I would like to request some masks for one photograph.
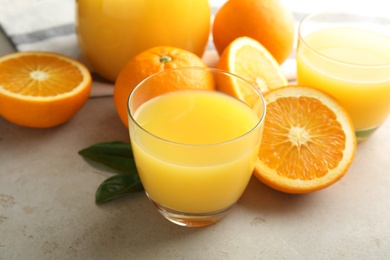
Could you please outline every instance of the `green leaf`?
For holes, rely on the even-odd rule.
[[[83,158],[99,164],[104,166],[119,173],[127,173],[136,171],[136,168],[131,147],[129,143],[118,141],[109,142],[99,143],[93,145],[78,152]]]
[[[139,174],[122,174],[120,175],[116,175],[109,178],[104,181],[98,188],[96,194],[96,203],[99,204],[108,201],[126,194],[143,191],[143,187],[138,175]]]
[[[96,192],[95,199],[96,203],[99,204],[108,201],[126,194],[142,191],[144,190],[137,171],[132,152],[131,144],[119,141],[114,141],[112,142],[108,142],[98,143],[79,151],[79,153],[84,159],[115,171],[121,174],[110,177],[100,184]]]

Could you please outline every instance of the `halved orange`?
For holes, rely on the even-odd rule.
[[[334,98],[319,90],[309,87],[289,86],[273,90],[266,94],[267,110],[261,147],[256,164],[254,174],[260,181],[277,190],[288,193],[308,193],[325,188],[342,178],[347,171],[353,160],[356,149],[356,139],[353,125],[348,113]]]
[[[267,49],[257,41],[249,37],[238,37],[228,45],[223,52],[218,63],[217,67],[242,77],[253,85],[260,89],[263,94],[272,89],[278,88],[282,86],[286,86],[288,82],[278,63]],[[239,84],[229,83],[226,82],[218,87],[223,91],[232,95],[244,97],[248,95],[241,89]]]
[[[91,88],[91,76],[89,71],[83,64],[69,57],[55,53],[43,52],[17,52],[0,57],[0,114],[9,121],[22,126],[40,128],[45,128],[59,125],[67,121],[78,112],[88,99]]]

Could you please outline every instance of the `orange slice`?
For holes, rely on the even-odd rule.
[[[356,149],[356,140],[353,125],[347,112],[338,102],[328,95],[316,89],[308,87],[290,86],[273,90],[266,94],[267,110],[261,147],[256,164],[254,174],[260,181],[277,190],[288,193],[307,193],[319,190],[329,186],[344,176],[353,160]]]
[[[272,89],[287,85],[288,82],[278,63],[266,48],[257,41],[248,37],[238,37],[226,47],[221,56],[217,66],[219,68],[240,76],[248,81],[253,85],[259,88],[263,94]],[[247,98],[251,98],[246,93],[242,91],[239,84],[223,82],[219,87],[222,91],[238,97]]]
[[[79,62],[60,54],[44,52],[17,52],[0,57],[0,114],[9,121],[22,126],[40,128],[45,128],[59,125],[67,121],[78,112],[88,99],[91,88],[91,76],[89,70]]]

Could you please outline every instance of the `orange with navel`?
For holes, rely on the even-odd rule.
[[[190,52],[179,48],[167,46],[158,46],[142,52],[131,59],[121,71],[115,83],[114,94],[114,101],[118,115],[125,126],[128,127],[127,122],[128,122],[127,101],[132,90],[144,79],[158,72],[174,68],[191,67],[208,67],[201,58]],[[211,90],[215,89],[214,81],[211,75],[198,74],[196,75],[189,75],[179,74],[182,76],[177,78],[178,73],[175,73],[175,78],[166,79],[160,84],[161,88],[168,89],[205,89]],[[203,80],[203,84],[191,85],[191,77],[201,77],[205,76]],[[198,82],[202,81],[196,80]]]

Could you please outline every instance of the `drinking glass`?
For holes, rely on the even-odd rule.
[[[162,215],[168,220],[181,226],[196,227],[210,225],[220,220],[242,195],[251,177],[257,157],[262,136],[266,106],[262,95],[258,89],[240,77],[221,70],[208,68],[177,68],[159,72],[147,78],[137,85],[130,95],[128,102],[129,130],[132,148],[138,172],[147,195]],[[219,84],[235,84],[244,92],[250,95],[250,100],[243,100],[216,90],[202,90],[198,87],[205,83],[216,85],[218,90]]]
[[[297,62],[297,81],[299,85],[305,85],[318,88],[334,96],[350,114],[358,141],[362,141],[368,138],[386,119],[390,111],[390,18],[383,16],[378,13],[366,12],[355,12],[339,10],[333,10],[310,15],[303,19],[299,27],[299,38],[296,58]]]

